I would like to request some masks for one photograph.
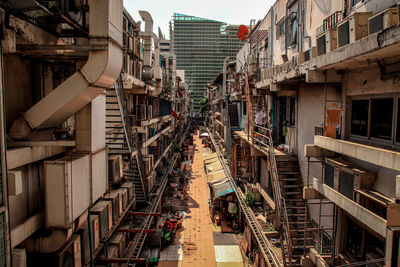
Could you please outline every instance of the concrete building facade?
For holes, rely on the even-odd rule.
[[[189,88],[176,75],[176,64],[172,51],[161,51],[161,37],[153,33],[153,19],[147,11],[139,11],[143,21],[134,21],[121,0],[91,0],[46,2],[42,5],[35,1],[4,1],[0,2],[1,26],[1,143],[0,246],[0,266],[105,266],[143,262],[140,255],[150,228],[156,223],[149,214],[136,215],[135,210],[146,207],[152,212],[158,211],[168,175],[178,156],[174,149],[180,142],[188,121],[189,104],[187,100]],[[141,226],[136,216],[144,216],[146,224]]]
[[[398,254],[399,240],[398,227],[400,222],[397,211],[399,170],[397,166],[399,119],[397,102],[400,89],[398,79],[399,10],[398,1],[311,1],[290,0],[275,2],[264,18],[251,28],[247,41],[236,56],[236,67],[233,74],[229,74],[228,65],[225,71],[226,79],[220,79],[221,88],[228,88],[217,96],[211,88],[209,93],[216,96],[210,102],[210,116],[216,117],[210,128],[230,160],[231,171],[244,192],[252,192],[260,196],[265,220],[279,230],[282,244],[283,265],[290,266],[313,264],[317,266],[331,266],[364,262],[373,266],[399,266]],[[224,114],[212,106],[220,97],[228,111]],[[230,129],[222,136],[223,128],[227,126],[225,119],[239,129]]]

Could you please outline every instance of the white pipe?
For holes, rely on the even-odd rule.
[[[90,45],[95,45],[102,44],[108,47],[104,50],[90,51],[88,60],[84,66],[37,103],[14,122],[10,130],[9,134],[11,138],[26,138],[35,129],[54,127],[58,125],[73,115],[77,112],[114,83],[120,73],[122,65],[122,24],[123,4],[123,0],[89,0],[89,31]]]

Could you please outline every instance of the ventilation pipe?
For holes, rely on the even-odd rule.
[[[144,40],[144,52],[143,59],[144,69],[143,78],[146,80],[150,80],[154,78],[156,81],[156,91],[161,92],[162,82],[162,71],[160,66],[159,45],[159,41],[157,35],[153,31],[153,23],[152,16],[146,11],[139,11],[139,13],[145,23],[145,32],[139,32],[139,36]],[[155,57],[154,66],[152,69],[152,38],[154,42]]]
[[[112,86],[120,73],[122,65],[122,26],[123,0],[89,0],[89,41],[90,45],[101,45],[105,46],[104,50],[98,50],[90,51],[88,60],[84,66],[37,103],[27,111],[13,123],[9,134],[11,138],[27,138],[33,130],[38,129],[49,128],[57,126],[77,112],[89,103],[106,89]]]

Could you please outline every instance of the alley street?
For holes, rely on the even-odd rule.
[[[198,134],[195,134],[194,139],[194,146],[195,150],[192,170],[192,174],[189,192],[188,209],[187,217],[185,221],[185,232],[183,248],[183,267],[195,266],[194,267],[206,266],[210,267],[215,266],[215,260],[212,230],[212,222],[209,213],[209,204],[208,206],[209,193],[206,182],[206,176],[204,170],[202,144]]]

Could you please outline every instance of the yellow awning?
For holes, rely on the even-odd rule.
[[[215,162],[218,162],[220,160],[217,158],[213,158],[205,160],[205,165],[207,165],[211,164]]]
[[[213,183],[226,178],[227,176],[224,170],[220,170],[218,171],[209,173],[208,175],[207,173],[208,183]]]
[[[212,153],[208,154],[204,156],[204,160],[207,160],[213,158],[217,158],[217,156],[218,158],[217,153]]]
[[[213,172],[223,169],[223,168],[220,162],[219,161],[208,165],[206,165],[207,174],[208,173]]]

